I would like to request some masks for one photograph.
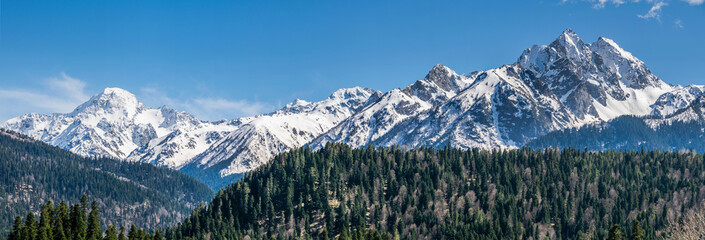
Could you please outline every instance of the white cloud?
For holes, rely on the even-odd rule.
[[[618,6],[625,3],[623,0],[591,0],[592,3],[593,1],[593,8],[599,9],[600,8],[604,8],[606,3],[612,3],[617,6]]]
[[[640,18],[646,19],[650,19],[654,18],[658,20],[660,20],[660,17],[661,11],[663,7],[668,5],[667,3],[659,1],[659,2],[654,3],[654,4],[646,14],[642,15],[636,15]]]
[[[47,82],[52,88],[54,91],[58,90],[64,92],[65,95],[70,97],[74,99],[81,100],[88,99],[90,96],[84,92],[85,90],[86,83],[74,78],[72,78],[63,72],[60,74],[62,78],[56,78],[56,77],[48,79]]]
[[[611,4],[617,7],[623,4],[649,4],[650,6],[648,13],[636,15],[640,18],[648,20],[651,19],[655,19],[660,22],[661,13],[663,8],[668,5],[671,0],[561,0],[561,4],[569,2],[583,2],[590,3],[594,9],[601,9],[606,7],[606,5]],[[692,6],[702,5],[705,1],[705,0],[681,0]]]
[[[41,86],[33,89],[0,89],[0,123],[4,121],[22,114],[33,112],[44,113],[64,113],[72,111],[75,107],[84,102],[91,96],[86,93],[85,82],[71,77],[62,72],[59,77],[55,77],[47,79],[42,82]]]
[[[682,29],[683,27],[684,29],[684,27],[681,20],[679,19],[675,21],[674,24],[675,26]]]
[[[242,100],[231,100],[223,98],[212,98],[208,97],[200,98],[190,98],[183,100],[176,99],[169,96],[156,88],[141,88],[140,100],[149,106],[158,106],[165,105],[172,108],[190,113],[200,119],[214,121],[216,120],[231,119],[239,117],[251,116],[268,112],[273,111],[275,107],[270,104],[262,102]]]
[[[704,3],[705,3],[705,0],[683,0],[683,1],[688,3],[689,4],[694,6],[696,5],[700,5]]]

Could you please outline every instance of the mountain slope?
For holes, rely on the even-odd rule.
[[[528,142],[527,146],[534,148],[558,147],[563,148],[571,147],[580,149],[599,150],[617,149],[622,150],[656,150],[669,151],[692,150],[705,154],[705,100],[700,96],[682,109],[663,117],[657,116],[640,117],[628,116],[619,117],[607,122],[553,132]]]
[[[660,232],[689,212],[705,204],[705,167],[703,155],[691,153],[655,152],[589,152],[572,149],[537,151],[527,149],[500,151],[419,148],[407,151],[396,148],[352,148],[343,144],[329,144],[315,152],[307,148],[295,149],[282,154],[219,193],[207,207],[197,209],[192,216],[167,233],[167,239],[206,238],[216,239],[269,238],[285,239],[310,236],[318,240],[344,233],[345,229],[370,228],[395,234],[402,239],[606,239],[608,229],[617,223],[627,230],[638,219],[646,227],[646,239],[660,239]]]
[[[316,138],[310,145],[317,149],[329,142],[343,142],[356,147],[362,147],[374,141],[385,134],[402,121],[427,110],[436,105],[441,104],[456,95],[458,91],[467,87],[472,81],[472,77],[457,74],[448,67],[439,64],[430,70],[424,79],[419,80],[403,89],[394,89],[386,93],[376,102],[345,120],[337,126],[326,133]]]
[[[531,80],[523,69],[513,66],[505,66],[501,68],[481,73],[472,85],[448,101],[430,111],[417,115],[401,124],[393,131],[378,140],[376,144],[386,146],[397,145],[442,147],[448,145],[453,147],[466,148],[478,147],[482,148],[509,147],[524,142],[526,138],[531,138],[563,126],[573,126],[579,124],[561,104],[550,93],[540,92],[533,87],[529,86]]]
[[[252,117],[251,121],[238,127],[202,154],[194,158],[188,167],[206,169],[218,166],[217,172],[222,176],[247,172],[267,162],[275,155],[290,149],[302,146],[328,130],[379,98],[380,93],[374,90],[356,87],[357,88],[341,89],[333,93],[330,97],[318,102],[309,102],[298,100],[273,113]]]
[[[83,194],[98,201],[107,223],[113,223],[126,226],[130,224],[149,228],[164,227],[178,222],[188,215],[197,204],[209,200],[214,193],[208,187],[179,172],[142,163],[131,163],[105,158],[85,158],[61,149],[16,133],[0,130],[0,233],[5,233],[12,225],[12,217],[19,215],[25,216],[28,211],[37,212],[40,204],[47,200],[58,202],[62,200],[77,202]]]
[[[534,46],[524,51],[516,63],[482,72],[470,86],[448,101],[425,112],[408,119],[384,136],[372,142],[377,145],[388,146],[394,145],[442,147],[447,145],[462,148],[509,148],[521,146],[530,140],[556,130],[581,126],[585,124],[609,120],[622,115],[649,115],[653,110],[652,106],[661,95],[677,88],[665,83],[651,73],[643,63],[608,39],[600,37],[595,43],[586,44],[569,28],[548,46]]]

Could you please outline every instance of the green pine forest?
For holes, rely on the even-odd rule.
[[[41,210],[38,218],[32,213],[28,213],[24,219],[19,216],[16,217],[11,231],[6,239],[11,240],[67,240],[71,239],[76,240],[164,240],[165,238],[160,229],[156,229],[150,232],[142,228],[137,228],[134,224],[127,230],[122,226],[118,229],[115,225],[111,224],[107,226],[105,232],[102,231],[100,213],[98,202],[94,201],[90,204],[90,213],[88,210],[88,201],[85,195],[81,199],[80,204],[69,206],[66,202],[62,201],[55,205],[50,201],[41,206]],[[345,231],[344,236],[349,236],[345,239],[357,240],[376,239],[382,240],[387,239],[392,239],[391,235],[374,230],[369,230],[358,229],[349,233]]]
[[[648,118],[631,116],[622,116],[605,123],[584,126],[576,128],[554,131],[530,141],[525,145],[534,148],[556,147],[561,148],[569,147],[599,151],[608,150],[666,150],[670,151],[691,150],[701,153],[705,153],[705,124],[699,121],[687,122],[676,121],[669,124],[653,128],[647,124]]]
[[[200,205],[182,222],[167,228],[152,228],[148,230],[133,226],[126,228],[99,219],[99,203],[88,204],[85,198],[72,207],[48,202],[34,214],[13,218],[14,225],[8,239],[15,240],[38,239],[270,239],[574,239],[658,239],[670,237],[669,230],[685,216],[697,211],[705,202],[705,163],[703,155],[691,152],[633,151],[608,151],[598,152],[570,149],[471,150],[422,148],[415,149],[370,147],[358,149],[342,144],[329,144],[316,152],[306,147],[278,155],[272,161],[245,175],[243,179],[218,192],[209,203]],[[59,223],[63,224],[63,237],[54,230],[50,236],[46,229],[57,229]]]
[[[615,151],[591,152],[572,149],[535,151],[528,148],[518,150],[496,151],[421,148],[407,151],[395,147],[354,149],[342,144],[330,144],[317,152],[303,147],[277,156],[269,163],[248,174],[240,181],[219,192],[209,205],[197,208],[192,216],[165,233],[166,239],[242,239],[246,237],[286,239],[307,238],[327,239],[348,235],[349,229],[375,229],[401,239],[604,239],[625,236],[629,239],[656,239],[666,236],[666,230],[685,213],[701,205],[705,199],[705,161],[700,154],[651,151]],[[622,234],[610,234],[616,225]]]
[[[139,227],[152,228],[171,226],[190,215],[192,209],[200,203],[211,200],[215,193],[205,185],[180,172],[143,163],[131,163],[105,158],[85,158],[67,151],[13,132],[0,130],[0,237],[6,236],[11,229],[15,216],[24,216],[30,212],[37,213],[41,212],[41,205],[48,200],[78,202],[83,194],[96,201],[103,212],[104,219],[103,224],[114,224],[127,225],[133,223]]]

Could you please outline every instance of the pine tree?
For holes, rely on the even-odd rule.
[[[120,228],[120,232],[118,236],[118,240],[126,240],[125,231],[125,229],[122,225]]]
[[[86,235],[86,225],[81,205],[72,205],[70,214],[71,222],[71,240],[84,240]]]
[[[21,232],[23,227],[22,218],[19,216],[18,215],[15,219],[12,230],[7,239],[10,240],[20,240],[21,236]]]
[[[623,240],[624,238],[624,234],[622,233],[618,224],[616,224],[612,226],[609,231],[607,240]]]
[[[22,230],[22,240],[35,240],[37,237],[37,226],[35,218],[33,214],[29,212],[25,218],[25,221],[24,226]]]
[[[69,211],[69,206],[65,201],[61,201],[56,212],[56,217],[54,225],[56,229],[54,230],[55,234],[54,239],[57,240],[70,239],[72,231],[71,228],[71,221]],[[62,237],[60,232],[58,236],[56,231],[58,231],[56,228],[60,222],[63,229]]]
[[[53,239],[52,214],[53,216],[53,204],[50,200],[46,204],[42,205],[40,214],[40,218],[38,232],[38,240],[49,240]]]
[[[68,238],[66,234],[66,231],[64,227],[63,221],[60,220],[62,219],[54,219],[53,239],[56,240],[68,240]]]
[[[638,220],[634,222],[632,229],[631,238],[629,239],[634,240],[643,240],[645,236],[645,234],[640,221],[638,221]]]
[[[154,236],[153,235],[152,240],[163,240],[164,237],[162,235],[160,230],[158,228],[156,231],[155,229]]]
[[[114,225],[110,224],[105,232],[105,237],[102,239],[107,240],[118,240],[118,236],[117,231]]]
[[[141,238],[139,234],[139,231],[134,224],[130,227],[130,229],[128,233],[127,238],[130,240],[139,240]]]
[[[88,220],[89,226],[88,224],[87,237],[86,239],[91,240],[98,240],[102,239],[102,231],[100,226],[100,222],[98,204],[96,201],[93,201],[91,205],[91,209]]]

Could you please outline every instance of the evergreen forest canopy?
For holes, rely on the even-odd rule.
[[[548,147],[588,149],[597,151],[612,150],[641,150],[639,149],[670,151],[692,150],[705,154],[705,123],[698,121],[685,122],[677,121],[667,125],[662,125],[654,129],[645,122],[648,118],[629,116],[622,116],[605,123],[583,126],[584,127],[554,131],[528,142],[526,146],[533,148],[543,148]]]
[[[652,151],[617,151],[591,152],[572,149],[559,150],[548,149],[536,151],[527,148],[516,150],[494,151],[423,148],[405,151],[397,147],[353,149],[343,144],[328,144],[325,148],[314,152],[307,148],[299,148],[277,156],[269,163],[247,174],[243,179],[219,192],[209,205],[198,207],[190,217],[165,233],[166,239],[243,239],[249,237],[260,239],[273,237],[279,239],[311,238],[326,239],[336,237],[347,240],[351,229],[374,229],[402,239],[591,239],[654,239],[667,236],[666,230],[683,216],[702,205],[705,200],[705,162],[701,154]]]
[[[99,206],[98,202],[94,201],[90,204],[90,212],[88,212],[88,201],[85,195],[81,198],[80,204],[69,206],[66,202],[62,201],[55,206],[51,200],[41,206],[41,208],[38,220],[33,213],[28,213],[24,219],[19,216],[16,217],[10,233],[6,240],[66,240],[70,239],[77,240],[153,240],[163,239],[160,229],[156,229],[153,234],[149,233],[141,228],[138,229],[133,223],[126,234],[125,227],[119,227],[119,233],[117,227],[110,224],[103,234],[102,230]]]
[[[76,240],[164,240],[165,238],[160,229],[156,229],[150,232],[142,228],[137,228],[133,223],[127,232],[125,227],[118,228],[111,223],[103,233],[102,231],[100,213],[97,201],[92,201],[90,212],[88,212],[88,201],[85,195],[81,199],[80,204],[76,204],[69,207],[67,203],[62,201],[55,206],[51,200],[42,206],[38,218],[32,213],[28,213],[24,219],[19,216],[16,217],[11,231],[5,240],[67,240],[71,239]],[[392,236],[386,233],[381,233],[373,229],[369,230],[358,229],[349,233],[346,230],[341,236],[351,240],[391,240]]]
[[[0,237],[6,236],[11,229],[15,216],[24,216],[31,212],[38,213],[41,209],[41,204],[47,200],[78,202],[83,194],[95,200],[103,213],[103,225],[113,224],[127,226],[133,223],[140,227],[153,228],[170,226],[188,216],[199,203],[209,201],[214,194],[207,186],[182,173],[172,170],[142,163],[129,163],[107,158],[85,158],[61,149],[13,132],[0,130]]]

